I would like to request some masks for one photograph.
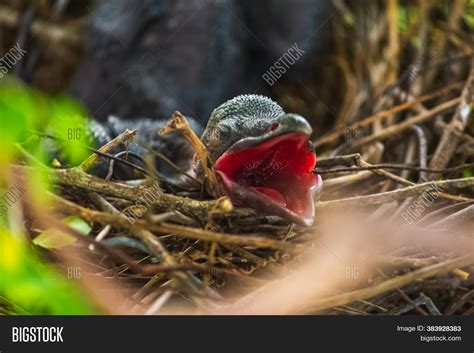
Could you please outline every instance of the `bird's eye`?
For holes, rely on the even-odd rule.
[[[272,123],[269,129],[269,131],[273,131],[278,128],[279,124],[277,123]]]

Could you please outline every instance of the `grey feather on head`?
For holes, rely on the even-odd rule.
[[[215,109],[211,115],[206,128],[202,136],[202,142],[205,144],[209,151],[213,162],[236,142],[247,137],[255,137],[264,134],[274,121],[284,114],[283,110],[277,103],[266,97],[258,95],[240,95],[224,103]]]

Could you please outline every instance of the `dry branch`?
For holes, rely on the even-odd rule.
[[[384,111],[382,111],[343,128],[335,131],[316,139],[314,143],[315,147],[318,147],[328,143],[335,142],[339,137],[343,136],[348,129],[355,129],[366,126],[375,122],[393,115],[394,114],[405,110],[423,102],[445,95],[453,90],[461,88],[463,84],[462,82],[457,82],[459,83],[452,84],[439,90],[401,104]]]
[[[107,153],[120,145],[124,143],[129,143],[137,134],[139,130],[128,130],[128,129],[122,133],[112,140],[100,148],[98,151],[103,153]],[[95,164],[100,157],[98,154],[94,153],[81,164],[80,167],[82,170],[87,171],[91,168],[93,164]]]
[[[387,203],[413,196],[419,195],[428,190],[432,190],[432,193],[439,194],[439,189],[444,190],[454,188],[462,188],[470,186],[474,186],[474,177],[457,179],[441,181],[433,181],[420,184],[416,184],[405,188],[374,194],[336,200],[315,203],[318,210],[322,210],[332,208],[337,208],[355,206],[362,206],[370,204],[374,204]]]
[[[197,155],[204,171],[204,175],[206,180],[206,184],[210,189],[209,191],[212,195],[217,196],[217,192],[218,184],[216,175],[212,167],[212,162],[206,147],[195,133],[184,116],[179,112],[175,112],[166,126],[161,130],[160,135],[164,135],[174,131],[179,133],[191,144]]]
[[[430,168],[445,168],[448,164],[457,147],[461,137],[465,130],[471,115],[474,108],[474,54],[471,60],[471,71],[461,96],[461,100],[451,121],[445,129],[442,135],[436,150],[430,164]],[[429,174],[429,179],[434,179],[435,175],[434,173]]]
[[[443,103],[437,106],[432,109],[425,112],[419,114],[409,119],[397,124],[392,125],[374,134],[367,136],[355,141],[351,141],[346,148],[351,151],[354,151],[368,144],[386,139],[386,138],[394,136],[410,128],[411,126],[423,123],[434,117],[441,113],[448,111],[454,108],[461,100],[461,98],[456,98],[449,101]]]
[[[470,254],[420,269],[410,273],[387,280],[380,284],[375,286],[357,290],[327,298],[318,300],[310,305],[305,305],[301,310],[301,312],[311,312],[318,311],[341,305],[344,305],[359,300],[369,299],[392,290],[403,287],[415,281],[419,281],[424,279],[448,272],[457,268],[468,266],[474,264],[474,253],[470,253]]]
[[[57,211],[68,214],[75,214],[88,221],[95,222],[105,225],[109,224],[118,225],[127,229],[135,229],[133,228],[143,229],[164,234],[174,234],[178,236],[187,237],[207,241],[213,241],[224,244],[244,245],[281,250],[292,252],[304,249],[296,244],[282,242],[274,239],[250,235],[239,235],[227,233],[212,232],[185,226],[164,223],[158,224],[151,224],[144,221],[138,220],[132,225],[125,216],[92,210],[63,199],[59,197],[55,197]]]

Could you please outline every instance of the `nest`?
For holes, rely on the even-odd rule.
[[[75,215],[92,225],[91,236],[86,236],[60,222],[53,215],[45,221],[78,239],[70,251],[45,250],[45,256],[57,261],[57,267],[66,273],[72,265],[85,269],[82,281],[94,300],[105,312],[136,313],[262,313],[389,314],[474,314],[474,253],[472,228],[474,216],[474,127],[472,115],[474,96],[474,66],[472,34],[463,17],[463,1],[454,1],[449,12],[422,2],[416,8],[391,1],[385,6],[375,3],[369,4],[365,16],[352,2],[334,1],[337,15],[331,21],[335,43],[344,43],[333,49],[339,65],[332,65],[322,98],[312,105],[307,91],[314,92],[314,80],[303,83],[305,93],[291,83],[282,91],[275,92],[288,111],[301,113],[313,120],[317,133],[314,143],[320,157],[315,171],[323,176],[325,192],[316,205],[316,221],[312,227],[302,227],[248,208],[236,208],[228,198],[211,197],[216,180],[205,148],[180,115],[176,113],[165,131],[178,131],[191,143],[206,171],[200,190],[178,190],[160,180],[150,167],[143,179],[131,182],[101,179],[88,173],[99,159],[117,159],[108,152],[132,141],[137,131],[126,131],[96,151],[79,166],[72,168],[48,168],[47,174],[61,188],[53,195],[54,215]],[[338,116],[321,119],[321,101],[328,102],[327,109],[337,105]],[[110,285],[122,297],[111,300],[98,293]],[[403,31],[396,30],[401,16],[409,16],[414,10],[419,16],[408,19]],[[11,167],[21,175],[32,167],[17,163]],[[33,239],[40,233],[32,221],[29,232]],[[345,91],[331,98],[328,92]],[[332,86],[343,81],[346,89]],[[351,45],[348,38],[360,38]],[[414,45],[413,35],[422,43]]]

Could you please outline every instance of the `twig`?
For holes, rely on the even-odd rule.
[[[462,296],[458,301],[453,303],[446,311],[445,314],[448,315],[452,315],[456,313],[461,307],[473,297],[474,297],[474,290],[472,290]]]
[[[110,203],[97,193],[91,191],[89,195],[93,202],[109,214],[115,216],[119,219],[119,224],[123,225],[129,223],[128,228],[134,237],[138,238],[150,251],[153,256],[160,260],[165,265],[172,266],[176,264],[176,260],[168,251],[158,238],[148,230],[130,224],[126,217],[122,214]],[[196,293],[200,293],[193,276],[185,272],[176,271],[171,274],[173,279],[178,283],[184,286],[183,287]],[[201,301],[195,298],[196,304],[202,304]],[[214,295],[218,295],[208,288],[207,289],[208,293],[212,291]]]
[[[420,269],[404,275],[393,278],[383,282],[378,285],[349,292],[331,297],[318,300],[311,305],[301,308],[301,312],[318,311],[337,306],[348,304],[354,301],[368,299],[395,289],[397,288],[401,288],[412,282],[421,280],[441,274],[446,273],[456,268],[468,266],[474,263],[474,253],[470,253],[470,254]]]
[[[396,76],[398,71],[399,62],[398,61],[399,57],[400,45],[399,41],[398,18],[399,7],[398,0],[389,0],[387,4],[388,37],[388,46],[386,55],[387,59],[387,79],[388,83],[392,83],[396,80]]]
[[[426,136],[424,131],[421,127],[417,125],[412,125],[411,129],[415,134],[418,143],[419,159],[419,168],[427,168],[427,156],[428,152],[427,141]],[[429,180],[425,171],[419,170],[419,175],[418,182],[424,182]]]
[[[414,268],[418,268],[422,267],[429,266],[437,262],[436,258],[432,257],[428,258],[415,258],[396,256],[385,255],[377,257],[377,263],[382,266],[391,266],[397,268],[405,268],[409,267]]]
[[[178,173],[179,173],[185,176],[196,184],[201,186],[202,182],[191,175],[182,168],[177,165],[163,154],[155,150],[148,145],[142,141],[135,141],[136,144],[151,153],[165,162],[174,170]]]
[[[432,109],[425,112],[419,114],[411,118],[397,124],[392,125],[376,133],[369,136],[364,137],[360,139],[349,142],[347,148],[350,152],[358,149],[368,144],[375,142],[380,141],[384,139],[398,134],[408,129],[413,125],[420,124],[443,112],[448,111],[455,107],[461,100],[461,98],[456,98],[449,101],[443,103],[437,106]]]
[[[422,315],[427,315],[427,314],[423,309],[418,306],[416,302],[411,299],[402,289],[398,288],[396,288],[396,291],[400,294],[403,299],[409,303],[409,305],[419,313]],[[388,277],[382,270],[381,270],[377,268],[377,270],[387,281]]]
[[[142,268],[134,263],[134,261],[124,254],[108,247],[104,244],[84,235],[78,231],[62,223],[51,217],[47,221],[48,223],[53,225],[53,227],[66,233],[74,237],[79,241],[93,246],[116,261],[122,264],[126,264],[133,272],[138,273],[143,273]],[[58,198],[55,194],[53,197]]]
[[[337,157],[333,159],[339,161],[338,158],[342,158],[340,159],[341,164],[349,163],[353,163],[358,166],[354,168],[367,168],[374,173],[388,178],[400,184],[407,186],[412,186],[416,184],[397,175],[391,173],[383,169],[377,168],[372,168],[373,166],[362,159],[359,154],[352,154],[352,155]],[[362,173],[359,173],[352,176],[348,176],[339,178],[335,178],[325,181],[325,185],[329,186],[333,186],[340,185],[347,182],[361,179],[366,177],[366,175],[362,175]],[[446,199],[461,202],[470,201],[470,199],[465,197],[454,195],[447,193],[443,192],[439,192],[438,195]],[[320,173],[319,169],[317,172]]]
[[[166,290],[162,295],[158,297],[155,301],[149,308],[146,312],[145,315],[152,315],[157,313],[170,298],[173,294],[173,291],[169,290]]]
[[[437,56],[444,56],[446,51],[447,37],[449,33],[454,31],[457,29],[460,19],[463,15],[464,9],[468,0],[452,0],[450,6],[450,10],[447,15],[448,15],[446,27],[443,31],[439,31],[433,40],[436,45]],[[436,74],[437,74],[437,70],[431,70],[424,78],[424,82],[426,86],[432,83]]]
[[[210,188],[210,192],[213,196],[217,196],[217,190],[218,184],[216,175],[212,168],[212,162],[206,147],[192,129],[184,116],[179,112],[175,112],[166,126],[161,130],[160,135],[164,135],[174,131],[179,132],[191,145],[194,149],[202,166],[207,184]]]
[[[467,220],[472,219],[474,218],[474,205],[471,205],[461,210],[456,212],[441,220],[430,225],[429,227],[433,229],[442,229],[450,227],[455,224],[459,224]]]
[[[351,172],[369,170],[389,169],[398,170],[406,170],[422,172],[427,172],[441,174],[447,173],[455,171],[459,171],[468,168],[473,167],[474,163],[469,163],[458,166],[442,169],[428,168],[406,165],[391,164],[387,163],[382,163],[384,164],[379,164],[367,166],[348,167],[344,167],[331,169],[324,169],[320,167],[314,169],[313,172],[319,174],[329,174],[347,172]]]
[[[124,143],[131,141],[135,137],[139,130],[128,130],[128,129],[110,141],[99,149],[98,152],[107,153],[113,149]],[[82,170],[86,171],[90,169],[92,165],[96,163],[99,157],[97,153],[94,153],[83,162],[80,166]]]
[[[148,175],[148,172],[144,169],[128,161],[100,151],[84,144],[79,143],[75,141],[70,141],[59,137],[44,133],[35,131],[31,132],[37,135],[43,137],[61,141],[73,144],[91,152],[101,157],[106,158],[110,160],[113,160],[120,163],[128,166],[131,168],[139,171],[145,175]]]
[[[75,214],[86,220],[103,224],[112,224],[119,225],[127,229],[131,229],[135,227],[165,234],[174,234],[179,236],[208,241],[214,241],[224,244],[228,244],[243,245],[282,250],[289,252],[301,252],[305,247],[295,244],[287,243],[272,239],[258,236],[248,235],[240,235],[228,233],[223,233],[207,231],[190,227],[168,224],[164,223],[160,224],[150,224],[144,221],[138,220],[132,225],[125,216],[88,209],[54,195],[58,210],[66,214]]]
[[[88,174],[77,168],[71,169],[50,169],[47,172],[51,180],[59,184],[73,186],[107,195],[121,198],[135,202],[151,190],[156,190],[145,186],[133,187],[122,183],[107,181]],[[161,209],[173,209],[199,220],[207,219],[209,210],[214,209],[219,200],[201,201],[165,193],[160,193],[154,204],[157,207]],[[20,166],[17,165],[12,168],[21,175],[24,175],[31,167]],[[234,214],[238,216],[254,215],[255,213],[249,210],[241,210]]]
[[[339,165],[352,166],[357,164],[358,160],[360,160],[361,156],[358,152],[354,154],[326,158],[318,159],[317,164],[319,169],[320,168],[326,168],[335,166]]]
[[[136,229],[130,226],[128,228],[134,236],[142,241],[156,258],[162,260],[166,264],[173,264],[174,260],[173,258],[162,244],[153,234],[148,231],[140,229]],[[92,200],[98,207],[104,211],[116,216],[121,219],[119,224],[123,224],[125,219],[128,223],[126,216],[120,213],[117,209],[101,196],[94,192],[90,192],[89,195]]]
[[[126,151],[121,151],[114,155],[114,157],[118,158],[125,154],[127,157],[129,156],[133,157],[138,160],[142,162],[144,162],[142,158],[138,155],[132,152]],[[110,159],[109,162],[108,171],[106,177],[105,175],[105,180],[109,180],[112,178],[114,170],[114,164],[115,160],[114,159]]]
[[[356,129],[370,124],[381,119],[388,117],[398,112],[402,111],[422,102],[428,101],[434,98],[445,95],[449,92],[453,90],[461,88],[464,84],[462,82],[458,82],[447,86],[439,90],[420,97],[415,99],[396,106],[384,111],[379,112],[375,114],[350,125],[346,127],[330,133],[319,138],[314,141],[314,146],[317,147],[328,143],[335,142],[339,137],[343,136],[348,129]]]
[[[434,219],[438,216],[443,215],[441,214],[446,214],[454,210],[456,212],[461,208],[465,206],[468,206],[474,203],[474,200],[470,200],[472,201],[468,201],[452,204],[429,213],[418,222],[418,224],[425,224],[429,223],[432,219]]]
[[[398,183],[407,186],[409,186],[418,185],[414,183],[389,172],[382,169],[383,170],[373,170],[372,172],[386,177]],[[438,195],[443,198],[450,200],[461,202],[467,201],[471,200],[471,199],[461,196],[456,195],[452,195],[448,193],[442,192],[438,192]],[[371,166],[370,164],[361,159],[359,161],[360,166]]]
[[[434,193],[439,193],[438,189],[458,188],[462,188],[474,185],[474,177],[457,179],[434,182],[436,181],[427,182],[422,184],[418,184],[404,188],[386,192],[375,194],[355,197],[336,200],[331,201],[317,202],[316,207],[321,210],[336,207],[340,207],[361,206],[371,204],[388,203],[397,200],[403,199],[407,197],[421,194],[427,190],[432,189]]]
[[[451,121],[446,128],[443,133],[433,157],[430,163],[430,168],[443,168],[447,166],[451,158],[454,153],[474,108],[474,54],[471,60],[471,70],[461,96],[461,100]],[[433,180],[434,176],[433,173],[430,173],[429,178]]]
[[[106,225],[97,235],[95,238],[96,243],[97,242],[100,242],[107,236],[111,229],[112,228],[111,225]],[[95,249],[94,245],[89,245],[89,250],[94,251]]]
[[[373,171],[363,171],[358,173],[346,175],[325,180],[324,181],[324,189],[329,188],[333,191],[335,187],[340,187],[345,186],[352,185],[352,183],[367,179],[368,178],[374,175]]]

